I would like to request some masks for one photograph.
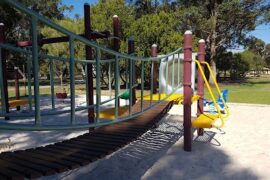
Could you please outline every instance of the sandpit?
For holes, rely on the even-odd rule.
[[[40,179],[108,179],[112,180],[125,179],[171,179],[175,180],[184,179],[243,179],[247,180],[252,179],[269,179],[270,170],[270,125],[269,121],[270,113],[270,105],[261,105],[239,104],[229,103],[231,114],[225,126],[222,130],[212,129],[206,129],[204,137],[197,137],[195,130],[192,153],[183,151],[183,132],[182,121],[183,107],[180,105],[175,105],[165,118],[163,118],[156,128],[149,131],[137,140],[126,146],[120,150],[106,157],[84,167],[56,175],[42,178]],[[68,138],[86,132],[80,131],[60,134],[56,132],[55,136],[60,140]],[[26,143],[28,146],[23,145],[23,149],[39,144],[31,141],[31,134],[26,138],[22,139],[22,144]],[[193,115],[195,118],[196,107],[194,103],[193,108]],[[11,136],[12,132],[7,133],[6,130],[1,136],[7,135]],[[44,138],[45,132],[39,136]]]
[[[230,103],[229,106],[231,111],[231,115],[226,124],[222,130],[211,129],[207,129],[203,137],[194,137],[192,153],[183,151],[182,106],[174,106],[168,115],[160,122],[158,127],[149,131],[139,139],[111,155],[87,166],[57,175],[43,178],[41,179],[49,179],[53,178],[60,179],[108,179],[112,180],[125,179],[170,179],[174,180],[185,179],[204,179],[208,180],[223,179],[243,179],[247,180],[260,179],[269,179],[270,171],[270,131],[269,133],[270,125],[269,121],[270,113],[270,105],[234,104]],[[194,104],[193,109],[193,115],[195,116],[196,110]]]

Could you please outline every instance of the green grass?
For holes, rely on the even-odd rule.
[[[243,103],[264,104],[270,104],[270,76],[266,77],[262,77],[258,78],[247,79],[246,82],[238,83],[234,83],[220,84],[221,89],[229,89],[228,100],[228,102]],[[75,86],[76,92],[77,95],[81,95],[85,94],[85,85],[81,84]],[[50,94],[50,88],[47,86],[40,86],[40,94],[42,95],[46,95]],[[9,87],[9,97],[14,97],[15,95],[14,87]],[[25,90],[23,86],[21,86],[20,91],[21,96],[25,96]],[[60,92],[61,92],[61,87],[56,85],[55,89],[55,93]],[[103,95],[109,95],[109,91],[107,90],[102,90],[101,93]],[[205,97],[209,99],[209,94],[207,89],[205,89]],[[63,86],[67,91],[67,93],[69,93],[69,89],[68,85]],[[140,95],[140,90],[136,91],[137,97],[141,96]],[[144,93],[145,95],[150,93],[148,89]],[[215,97],[217,97],[217,93],[215,93]],[[114,91],[113,90],[112,95],[114,95]]]
[[[270,104],[270,78],[269,76],[267,77],[255,78],[249,79],[248,78],[246,82],[240,83],[220,84],[221,89],[227,89],[229,90],[228,97],[228,102],[242,103],[263,104]],[[209,99],[209,94],[206,88],[205,90],[205,97]]]

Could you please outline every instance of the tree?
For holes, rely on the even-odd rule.
[[[30,20],[28,16],[13,8],[4,2],[0,1],[0,16],[1,22],[5,24],[6,32],[6,37],[7,41],[15,41],[29,39],[30,25]],[[62,4],[60,0],[20,0],[21,3],[26,6],[30,8],[44,16],[48,18],[61,19],[64,17],[64,11],[73,9],[70,7]]]
[[[162,11],[156,14],[151,14],[145,15],[135,21],[128,30],[127,34],[134,37],[136,44],[136,53],[140,56],[149,57],[152,44],[158,44],[158,54],[165,54],[177,49],[182,46],[183,37],[176,29],[176,18],[175,14],[170,14]],[[145,78],[147,84],[150,80],[150,71],[145,70]],[[137,74],[139,77],[140,71],[140,63],[136,61],[137,68],[135,68],[139,70]],[[145,63],[146,69],[150,69],[150,63]]]
[[[69,46],[68,42],[62,42],[64,43],[59,43],[47,44],[42,46],[42,51],[45,52],[50,55],[62,57],[68,57],[69,53],[68,48],[69,50]],[[84,29],[82,21],[78,21],[70,19],[63,19],[61,20],[57,20],[57,22],[56,23],[64,27],[77,34],[82,34]],[[69,62],[64,62],[57,60],[53,60],[54,66],[54,71],[56,75],[60,80],[61,84],[61,88],[63,84],[63,78],[67,77],[63,75],[67,74],[69,71]],[[42,36],[47,38],[52,37],[58,37],[63,35],[59,32],[49,27],[45,27],[41,29],[41,34]],[[78,59],[84,59],[84,50],[85,46],[81,43],[77,42],[75,42],[75,57]],[[44,60],[40,63],[41,73],[46,74],[49,72],[48,67],[48,61]],[[81,64],[77,63],[75,65],[75,70],[77,71],[77,75],[80,71],[82,75],[84,72]]]
[[[30,19],[28,15],[22,13],[11,7],[3,1],[0,1],[0,17],[1,21],[5,26],[5,36],[7,42],[11,43],[15,43],[19,41],[30,40],[30,26]],[[62,19],[64,17],[63,13],[67,10],[71,10],[73,8],[63,5],[60,0],[20,0],[19,2],[44,16],[48,18]],[[7,61],[11,64],[18,66],[22,66],[26,61],[25,57],[21,54],[17,53],[13,53],[12,55],[7,53]],[[42,27],[42,24],[39,24],[39,27]]]
[[[223,76],[226,77],[227,73],[228,69],[229,71],[232,65],[233,53],[231,52],[222,51],[217,54],[217,61],[216,63],[218,71],[218,76],[219,78],[221,74],[219,73],[223,72]]]
[[[265,62],[268,68],[270,68],[270,44],[267,44],[265,47],[265,52],[264,50],[265,53],[264,54]]]
[[[264,66],[264,62],[263,58],[259,55],[253,52],[254,51],[247,50],[245,51],[240,54],[240,58],[244,61],[248,63],[251,70],[256,71],[257,76],[258,75],[263,67]]]
[[[252,64],[255,64],[255,69],[253,66],[253,69],[257,71],[257,73],[258,75],[264,66],[268,65],[268,61],[270,53],[270,44],[264,44],[266,43],[262,40],[257,38],[251,38],[248,43],[248,50],[252,52],[256,55],[254,58],[254,63]]]
[[[256,25],[259,23],[266,22],[263,18],[266,13],[269,6],[269,2],[265,0],[208,0],[204,1],[192,0],[180,0],[178,14],[181,25],[183,30],[190,29],[194,32],[196,36],[206,39],[207,48],[211,55],[210,59],[211,67],[215,75],[216,73],[216,59],[217,53],[220,48],[225,48],[232,47],[236,44],[243,44],[247,33],[255,29]]]
[[[249,66],[248,62],[244,60],[241,58],[241,54],[234,54],[232,61],[232,64],[230,70],[231,79],[234,80],[238,80],[245,77],[247,72],[249,71]]]

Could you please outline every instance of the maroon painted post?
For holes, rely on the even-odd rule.
[[[88,96],[88,106],[89,106],[94,104],[93,81],[93,75],[92,64],[87,64],[87,70],[88,92],[86,92]],[[85,37],[90,40],[91,38],[91,29],[90,10],[90,5],[86,3],[84,5],[84,21],[85,33]],[[94,110],[95,109],[92,108],[88,109],[88,121],[89,123],[93,123],[95,118]],[[93,59],[92,58],[92,49],[91,47],[86,45],[85,50],[86,59],[89,60]]]
[[[118,52],[120,48],[120,41],[119,37],[120,29],[120,24],[119,17],[116,15],[114,15],[113,18],[113,37],[114,35],[113,42],[113,49]],[[120,100],[118,97],[118,107],[120,107]],[[117,88],[119,87],[114,87]]]
[[[120,47],[120,41],[119,37],[120,31],[120,24],[119,17],[116,15],[114,15],[113,18],[113,37],[114,35],[113,42],[113,48],[115,51],[119,51]]]
[[[198,115],[203,114],[203,108],[204,90],[204,81],[201,73],[198,68],[198,70],[197,75],[198,73],[197,82],[197,92],[200,97],[197,103],[197,116],[200,116]],[[202,38],[200,41],[199,39],[198,52],[198,60],[200,61],[202,69],[204,70],[204,64],[201,63],[205,61],[205,42]],[[203,128],[199,128],[197,131],[198,135],[201,136],[204,134],[204,130]]]
[[[6,59],[5,50],[3,49],[1,49],[1,57],[2,61],[0,63],[2,63],[2,72],[1,76],[3,77],[3,83],[4,87],[2,87],[5,95],[1,98],[4,98],[5,102],[5,110],[6,112],[4,113],[9,113],[8,95],[8,91],[7,74]],[[0,23],[0,43],[4,43],[5,41],[5,28],[3,23]],[[5,117],[6,120],[10,119],[8,118],[10,117]]]
[[[192,53],[192,32],[190,31],[186,31],[184,35],[184,77],[183,81],[184,91],[184,120],[183,124],[184,128],[184,150],[187,151],[191,151],[192,149],[192,140],[191,121],[191,100],[192,96],[191,79],[191,73]]]
[[[135,43],[133,38],[129,38],[128,43],[128,54],[131,54],[135,52]],[[137,99],[136,98],[136,88],[134,88],[136,87],[132,88],[132,105],[134,105],[135,104]],[[135,76],[135,71],[134,73],[135,68],[132,73],[132,74],[129,75],[132,76],[132,82],[129,82],[133,84],[134,80],[136,79]],[[130,66],[133,68],[134,64],[134,61],[130,60],[129,65]]]
[[[14,73],[15,87],[15,92],[16,100],[19,100],[20,98],[19,82],[19,76],[18,67],[14,67]],[[20,110],[20,106],[17,106],[16,109],[18,112]]]
[[[157,92],[157,82],[158,74],[157,70],[158,71],[157,67],[157,63],[155,62],[153,62],[152,65],[152,71],[153,75],[152,73],[153,81],[153,94],[156,94]],[[153,57],[157,57],[158,54],[157,49],[157,45],[155,44],[153,44],[151,48],[151,56]]]

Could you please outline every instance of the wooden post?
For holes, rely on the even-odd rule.
[[[87,64],[87,75],[86,73],[88,84],[88,92],[85,93],[87,93],[88,101],[88,106],[92,105],[94,104],[93,81],[93,75],[92,64]],[[84,21],[85,33],[85,37],[90,40],[91,40],[91,28],[90,9],[90,5],[86,3],[84,5]],[[89,108],[88,111],[88,122],[90,123],[94,123],[95,116],[93,108]],[[86,45],[85,50],[86,59],[89,60],[93,59],[92,58],[92,49],[91,47]]]
[[[18,67],[14,67],[14,76],[15,86],[15,90],[16,100],[19,100],[20,98],[19,82],[19,76]],[[20,106],[17,106],[16,109],[18,112],[20,110]]]
[[[184,35],[184,78],[183,82],[184,90],[184,120],[183,124],[184,128],[184,150],[187,151],[191,151],[192,149],[192,140],[191,121],[191,99],[192,95],[191,80],[191,73],[192,53],[192,32],[190,31],[186,31]]]
[[[113,42],[113,49],[118,52],[120,48],[120,41],[119,37],[120,29],[120,24],[119,17],[116,15],[114,15],[113,18],[113,37],[114,35]]]
[[[6,59],[5,50],[3,49],[1,49],[1,57],[2,61],[0,63],[2,63],[2,73],[1,75],[3,79],[3,86],[5,86],[1,88],[3,88],[4,95],[5,96],[1,98],[4,98],[5,104],[5,113],[9,113],[8,95],[8,91],[7,74]],[[3,23],[0,23],[0,43],[5,43],[5,28]],[[5,117],[5,120],[9,120],[9,117]]]
[[[198,70],[197,75],[198,73],[197,82],[197,92],[200,97],[197,103],[197,116],[200,116],[198,115],[203,114],[203,108],[204,90],[204,81],[201,73],[198,68]],[[198,60],[200,61],[203,71],[204,69],[204,64],[201,63],[205,61],[205,42],[202,38],[200,41],[199,39],[198,52]],[[201,136],[204,134],[204,130],[203,128],[199,128],[197,131],[198,135]]]
[[[157,92],[157,85],[158,71],[157,73],[158,69],[157,66],[157,62],[153,62],[152,64],[152,68],[153,76],[152,74],[153,80],[153,94],[156,94]],[[153,57],[157,57],[158,53],[157,52],[157,45],[155,44],[153,44],[151,48],[151,56]]]
[[[129,38],[128,43],[128,54],[131,54],[135,52],[135,45],[134,40],[133,38]],[[137,99],[136,98],[136,88],[134,88],[136,87],[132,88],[132,105],[134,105],[135,104]],[[133,84],[136,78],[134,77],[136,76],[134,71],[136,70],[134,68],[132,74],[129,75],[132,76],[132,82],[129,82]],[[134,61],[130,60],[129,66],[132,66],[133,69],[134,66]]]
[[[119,17],[116,15],[114,15],[113,18],[113,37],[114,35],[113,42],[113,49],[118,52],[120,48],[120,41],[119,37],[120,27]],[[120,100],[118,97],[117,101],[118,99],[118,107],[120,107]],[[119,87],[114,87],[117,88]]]

